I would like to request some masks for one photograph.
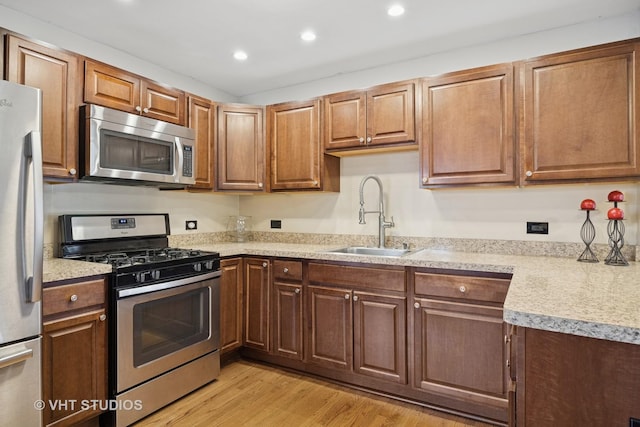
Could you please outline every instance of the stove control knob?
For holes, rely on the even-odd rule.
[[[194,271],[199,272],[202,270],[202,264],[200,263],[194,263],[193,266]]]
[[[135,279],[137,283],[141,283],[145,281],[146,279],[146,275],[149,273],[147,272],[137,272],[139,273],[135,273]]]
[[[151,274],[152,279],[156,280],[160,279],[160,271],[158,270],[153,270],[150,272]]]
[[[209,270],[212,270],[214,267],[214,262],[212,261],[206,261],[205,264],[205,268]]]

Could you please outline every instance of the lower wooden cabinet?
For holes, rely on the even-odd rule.
[[[517,393],[515,425],[519,426],[592,426],[597,427],[620,426],[636,426],[640,417],[640,346],[631,344],[527,328],[518,327],[516,336],[518,349],[517,364]],[[636,418],[635,425],[629,421]]]
[[[274,355],[301,361],[304,355],[303,348],[303,304],[302,261],[294,260],[277,260],[273,260],[272,312],[272,351]]]
[[[221,354],[227,353],[242,346],[243,305],[243,258],[221,259],[221,266],[222,274],[220,282],[220,344]]]
[[[49,403],[43,412],[44,425],[67,426],[82,422],[101,414],[100,405],[92,405],[91,402],[104,402],[107,398],[107,329],[105,300],[106,284],[104,278],[90,281],[80,282],[45,288],[43,292],[43,401],[48,402],[65,402],[55,408]]]
[[[507,421],[509,376],[508,361],[508,335],[507,324],[503,322],[502,306],[510,280],[504,279],[429,273],[417,271],[414,275],[415,296],[412,327],[413,341],[413,387],[421,392],[436,396],[456,409],[501,421]]]
[[[407,383],[405,269],[345,266],[330,264],[310,263],[307,307],[309,319],[308,353],[307,362],[320,366],[354,372],[361,375],[403,384]]]
[[[270,346],[269,334],[270,330],[269,326],[271,270],[271,263],[269,259],[255,258],[246,258],[244,264],[244,323],[243,346],[250,348],[269,352]]]

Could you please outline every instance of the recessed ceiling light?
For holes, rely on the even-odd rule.
[[[239,50],[237,51],[235,51],[233,55],[234,58],[239,61],[243,61],[247,59],[248,57],[247,53],[243,51]]]
[[[300,36],[302,40],[310,42],[310,41],[314,41],[316,39],[316,35],[314,32],[310,31],[304,31]]]
[[[390,6],[387,11],[388,15],[394,17],[402,15],[405,11],[404,7],[398,4]]]

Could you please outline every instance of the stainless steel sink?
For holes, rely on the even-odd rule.
[[[421,250],[422,249],[411,249],[391,248],[369,247],[364,247],[353,246],[326,251],[327,253],[344,254],[390,257],[402,257]]]

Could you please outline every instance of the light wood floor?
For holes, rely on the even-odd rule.
[[[183,426],[196,427],[225,426],[296,427],[343,426],[369,427],[382,426],[486,427],[486,424],[422,408],[418,406],[373,395],[245,360],[239,360],[223,366],[218,380],[198,390],[138,422],[134,427],[163,426]]]

